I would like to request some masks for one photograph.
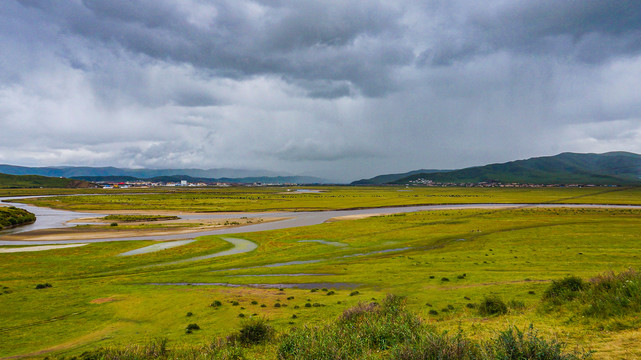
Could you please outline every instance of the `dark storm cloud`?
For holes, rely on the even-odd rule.
[[[569,1],[542,0],[544,1],[509,1],[495,5],[489,2],[466,11],[465,6],[472,3],[457,2],[462,15],[457,19],[450,19],[454,22],[443,25],[456,27],[457,35],[453,42],[449,37],[437,39],[433,46],[421,53],[418,60],[420,64],[449,65],[457,61],[466,61],[475,56],[501,51],[509,51],[517,53],[553,56],[586,63],[599,63],[620,55],[637,55],[641,50],[641,3],[623,0],[603,1],[599,0]]]
[[[202,3],[202,9],[167,1],[141,1],[133,2],[124,0],[69,2],[59,3],[32,0],[25,3],[51,15],[62,31],[100,41],[106,46],[122,47],[128,51],[155,59],[185,63],[209,70],[218,75],[236,77],[269,74],[304,80],[301,84],[309,84],[309,94],[327,98],[331,93],[342,97],[346,91],[317,91],[315,81],[325,83],[329,81],[343,82],[350,81],[367,95],[380,95],[394,82],[389,73],[394,67],[410,64],[413,59],[411,48],[394,41],[402,35],[403,27],[399,22],[400,13],[381,2],[307,1],[279,2],[220,1],[213,3]]]
[[[6,0],[0,6],[0,127],[5,135],[0,143],[0,161],[30,165],[118,165],[123,166],[269,168],[346,179],[419,168],[451,168],[568,151],[641,151],[641,3],[633,1],[471,0],[386,1],[244,0],[70,0],[66,1]]]

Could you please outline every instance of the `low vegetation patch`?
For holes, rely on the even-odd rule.
[[[146,222],[155,221],[176,220],[180,218],[177,216],[155,215],[109,215],[102,218],[107,221],[128,222]]]
[[[559,304],[563,302],[571,300],[579,296],[582,291],[586,289],[588,285],[581,278],[574,276],[570,276],[559,280],[554,280],[550,286],[546,290],[543,295],[543,300],[548,301],[554,304]]]
[[[0,206],[0,230],[30,223],[37,221],[35,215],[25,210],[17,208],[12,206],[8,207]]]
[[[480,315],[484,316],[501,315],[507,313],[507,306],[503,300],[499,296],[495,295],[491,295],[484,298],[481,302],[478,307]]]
[[[569,277],[552,283],[545,292],[542,300],[557,305],[561,305],[572,302],[579,306],[577,311],[586,316],[603,319],[624,316],[641,312],[641,271],[630,269],[620,273],[608,272],[598,275],[587,282],[577,277]]]
[[[530,359],[545,360],[576,360],[589,358],[590,354],[577,351],[567,352],[563,343],[542,338],[532,326],[523,331],[516,327],[511,327],[485,340],[471,339],[461,330],[453,335],[446,332],[437,332],[422,323],[416,315],[406,310],[403,297],[388,295],[382,303],[361,303],[344,311],[337,320],[321,326],[296,328],[287,334],[276,336],[275,332],[264,317],[242,321],[240,330],[224,338],[217,339],[206,345],[169,348],[166,339],[157,339],[145,345],[131,345],[123,347],[103,348],[83,353],[77,359],[87,360],[100,359],[108,360],[125,359],[250,359],[256,350],[263,354],[259,358],[265,358],[264,347],[253,349],[251,347],[266,345],[277,348],[275,355],[280,359],[318,360],[329,359],[380,359],[413,360],[425,359],[466,360]],[[194,326],[188,330],[198,329]]]

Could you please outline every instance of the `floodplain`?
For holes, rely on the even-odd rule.
[[[414,212],[343,219],[310,226],[246,233],[240,225],[233,236],[213,235],[148,252],[136,250],[160,244],[154,240],[105,242],[41,251],[0,253],[0,358],[74,356],[100,348],[116,348],[166,339],[169,348],[201,347],[238,330],[249,319],[265,319],[280,337],[297,329],[331,323],[357,304],[382,303],[389,293],[404,297],[408,309],[435,332],[463,333],[481,342],[512,326],[523,330],[532,325],[542,337],[566,343],[566,350],[593,351],[593,359],[620,359],[641,357],[639,307],[625,305],[622,311],[605,316],[593,315],[588,308],[594,305],[579,297],[554,303],[545,297],[552,283],[573,275],[587,281],[607,272],[618,274],[641,267],[641,209],[600,207],[534,207],[527,204],[641,204],[641,191],[636,188],[550,188],[534,189],[313,187],[321,192],[298,192],[271,188],[253,188],[165,190],[159,193],[119,191],[103,195],[33,198],[24,201],[40,206],[108,214],[155,214],[229,212],[229,219],[241,219],[240,212],[332,210],[434,204],[526,204],[513,209],[478,208]],[[242,348],[243,357],[267,359],[282,357],[277,342]],[[235,247],[227,238],[237,238],[256,244],[256,249],[224,256],[208,257]],[[99,230],[119,232],[119,227],[139,226],[131,231],[148,232],[144,226],[167,227],[177,219],[131,225],[105,226]],[[488,298],[499,299],[506,304],[506,311],[490,315],[479,310]],[[367,358],[388,358],[390,349],[370,352]],[[189,324],[198,324],[199,330],[185,331]],[[0,248],[11,249],[26,245],[7,245]]]

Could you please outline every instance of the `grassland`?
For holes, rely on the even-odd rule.
[[[641,357],[641,319],[635,309],[607,316],[586,316],[584,303],[579,300],[552,305],[543,297],[551,282],[573,274],[587,280],[608,270],[618,272],[641,267],[641,210],[628,209],[524,209],[506,210],[457,210],[402,214],[328,223],[309,227],[233,235],[256,242],[259,246],[254,252],[193,262],[174,262],[230,248],[230,244],[215,236],[202,238],[190,244],[159,252],[127,257],[115,256],[154,242],[112,242],[45,252],[0,254],[0,285],[10,292],[0,296],[0,357],[30,354],[76,355],[99,347],[125,347],[132,344],[145,344],[157,337],[167,338],[169,348],[199,347],[238,330],[246,318],[264,316],[279,335],[288,334],[293,328],[334,322],[346,309],[362,302],[381,301],[390,293],[407,297],[407,308],[436,333],[463,331],[472,341],[485,341],[513,325],[523,330],[533,323],[540,336],[569,343],[569,348],[593,349],[597,360]],[[94,203],[81,196],[81,201],[55,202],[70,208],[144,207],[151,200],[151,207],[188,210],[209,211],[215,208],[253,210],[298,209],[321,209],[451,202],[543,202],[638,203],[641,199],[638,189],[535,189],[531,191],[507,189],[414,189],[409,193],[396,188],[327,188],[320,194],[286,194],[280,189],[237,189],[212,192],[216,196],[210,201],[202,190],[186,194],[119,195],[116,202]],[[500,298],[509,306],[506,315],[480,315],[479,305],[489,294]],[[276,342],[241,349],[247,358],[275,359],[280,348]],[[348,246],[333,246],[304,240],[322,240],[342,243]],[[241,286],[189,285],[185,283],[228,283]],[[186,334],[187,324],[197,323],[201,329]],[[387,352],[373,352],[371,358],[387,357]],[[293,261],[309,262],[284,266],[272,266]],[[36,284],[52,284],[50,288],[36,289]],[[261,288],[254,284],[269,284],[274,288]],[[288,288],[297,284],[308,288]],[[209,306],[217,300],[222,306]]]
[[[298,193],[287,188],[277,187],[233,187],[235,188],[215,189],[154,190],[146,189],[147,193],[123,192],[106,195],[40,198],[21,200],[35,205],[79,211],[142,210],[152,211],[160,209],[168,211],[209,212],[308,211],[438,204],[490,203],[569,203],[592,204],[641,204],[641,188],[607,187],[581,188],[415,188],[406,189],[401,187],[314,187],[321,192],[313,193]]]
[[[35,216],[31,213],[25,210],[12,207],[8,207],[0,206],[0,230],[17,226],[34,222],[36,220]]]

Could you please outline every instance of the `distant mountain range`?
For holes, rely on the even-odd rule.
[[[15,175],[36,175],[77,179],[89,181],[129,181],[142,180],[172,182],[178,182],[185,180],[192,182],[204,182],[208,183],[215,182],[244,183],[273,183],[277,184],[288,183],[310,184],[317,183],[328,183],[328,180],[315,177],[303,176],[285,176],[271,171],[257,170],[227,169],[210,169],[206,170],[198,169],[135,169],[107,167],[27,167],[0,164],[0,173]]]
[[[610,152],[601,154],[562,153],[554,156],[540,157],[497,164],[473,167],[457,170],[441,170],[415,171],[406,176],[398,177],[404,174],[394,174],[377,176],[371,179],[360,180],[351,184],[357,185],[376,184],[399,184],[422,183],[430,181],[437,183],[454,183],[458,184],[488,182],[530,184],[581,184],[610,185],[641,185],[641,155],[627,152]],[[380,179],[389,180],[382,183]]]
[[[95,186],[89,182],[81,180],[53,177],[48,177],[36,175],[12,175],[0,173],[0,188],[58,188],[89,188]]]

